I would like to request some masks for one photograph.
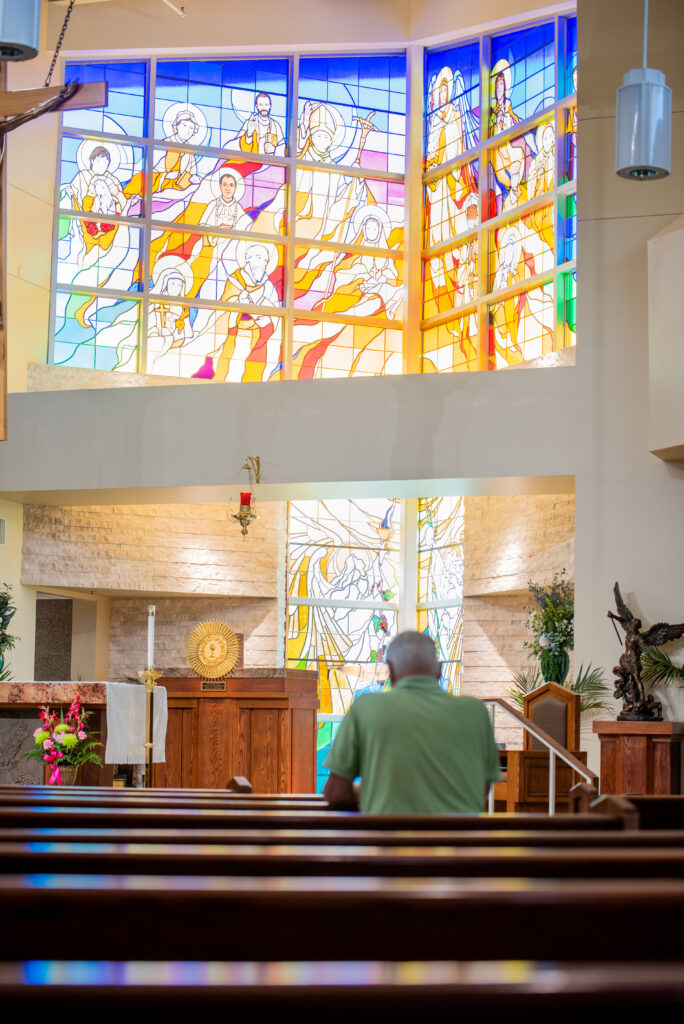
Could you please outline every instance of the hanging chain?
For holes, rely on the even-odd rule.
[[[75,2],[75,0],[70,0],[69,6],[65,18],[54,53],[51,65],[44,84],[47,88],[50,84],[51,78],[58,58],[67,28]]]

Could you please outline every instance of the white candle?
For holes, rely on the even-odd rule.
[[[154,605],[148,605],[148,623],[147,646],[147,668],[154,668],[154,642],[155,614],[156,610]]]

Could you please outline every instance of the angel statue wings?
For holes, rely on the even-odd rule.
[[[672,625],[664,622],[657,623],[646,630],[642,632],[642,622],[629,609],[623,599],[617,581],[614,586],[614,592],[617,614],[609,610],[608,616],[614,623],[618,623],[624,631],[624,651],[619,660],[619,664],[612,669],[617,679],[613,696],[623,699],[623,709],[617,717],[619,721],[662,721],[662,705],[650,695],[646,697],[641,676],[643,648],[648,646],[657,647],[684,636],[684,623]]]

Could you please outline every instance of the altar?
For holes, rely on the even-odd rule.
[[[223,789],[234,774],[250,778],[254,792],[315,792],[316,712],[318,707],[317,672],[277,668],[240,669],[226,679],[211,681],[186,675],[187,669],[164,675],[159,681],[168,693],[168,722],[166,738],[166,763],[153,765],[153,785],[158,787]],[[94,712],[90,725],[106,743],[106,682],[0,682],[0,745],[2,749],[2,782],[23,781],[43,782],[40,764],[16,759],[31,743],[33,729],[39,724],[38,711],[42,705],[67,708],[75,692],[80,692],[85,708]],[[112,786],[114,765],[83,766],[79,780],[84,785]]]

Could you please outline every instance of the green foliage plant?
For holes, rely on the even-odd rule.
[[[604,671],[600,668],[593,668],[590,663],[586,669],[581,664],[575,678],[570,684],[568,688],[580,696],[580,709],[581,713],[593,710],[610,710],[611,705],[606,702],[604,697],[611,690],[604,680]],[[511,689],[509,695],[512,701],[520,710],[524,710],[524,696],[542,685],[544,681],[538,666],[532,668],[520,671],[513,677]]]
[[[12,589],[9,584],[3,583],[0,590],[0,681],[11,678],[9,670],[4,664],[4,652],[14,648],[17,638],[9,633],[7,629],[9,622],[16,612],[16,608],[13,603],[12,594]]]
[[[547,587],[528,581],[528,589],[534,603],[530,611],[528,626],[533,635],[531,640],[525,642],[523,646],[528,649],[529,657],[538,659],[542,676],[547,681],[554,681],[563,685],[568,674],[570,663],[568,651],[574,648],[574,586],[572,581],[566,578],[566,569],[554,573],[552,583]]]
[[[660,684],[684,686],[684,665],[678,667],[661,647],[645,646],[641,656],[642,681],[650,686]]]

